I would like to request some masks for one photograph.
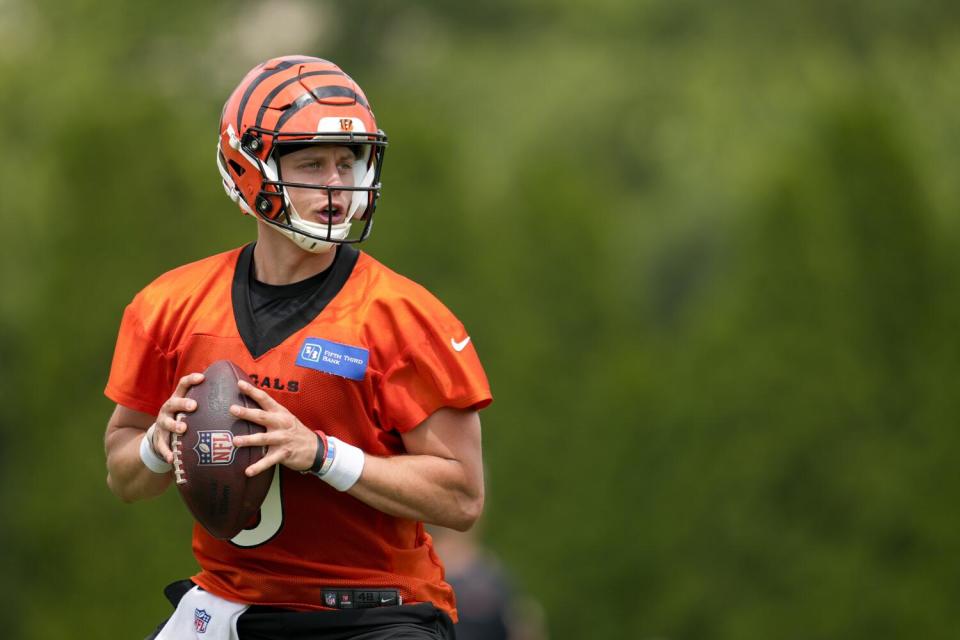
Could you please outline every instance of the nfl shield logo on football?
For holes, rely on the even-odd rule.
[[[198,431],[198,441],[194,448],[198,456],[200,465],[228,465],[232,463],[236,453],[236,449],[233,443],[233,435],[230,431],[222,430]]]
[[[205,633],[207,630],[207,626],[211,619],[211,615],[207,613],[204,609],[195,609],[195,626],[197,633]]]

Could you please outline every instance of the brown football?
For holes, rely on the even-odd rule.
[[[274,468],[250,478],[243,471],[264,456],[265,447],[234,447],[233,437],[266,431],[260,425],[236,418],[228,410],[232,404],[257,408],[256,403],[238,389],[238,380],[249,380],[247,374],[231,361],[221,360],[213,363],[204,371],[204,381],[190,388],[186,395],[198,402],[195,412],[181,414],[180,418],[187,426],[186,432],[173,436],[174,468],[175,482],[182,498],[197,521],[213,536],[220,539],[229,539],[254,522],[272,481]]]

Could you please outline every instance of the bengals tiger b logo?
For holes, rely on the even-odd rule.
[[[340,118],[340,127],[342,131],[347,132],[353,132],[353,120],[350,118]]]

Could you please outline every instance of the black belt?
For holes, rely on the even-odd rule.
[[[351,609],[395,606],[403,604],[402,595],[395,589],[370,588],[356,589],[332,587],[322,589],[322,598],[324,606],[335,609]],[[181,598],[196,585],[190,580],[181,580],[168,585],[164,590],[166,597],[176,609]],[[253,605],[249,608],[254,611],[288,611],[285,609],[261,605]]]
[[[376,589],[372,588],[362,589],[331,588],[322,589],[323,604],[327,607],[338,609],[348,609],[396,606],[402,604],[402,597],[396,589]]]

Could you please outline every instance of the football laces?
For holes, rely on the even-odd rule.
[[[173,468],[176,484],[180,485],[186,483],[185,473],[183,468],[182,451],[183,443],[179,434],[174,432],[171,439],[171,447],[173,455]],[[177,421],[181,421],[186,415],[182,413],[177,415]]]

